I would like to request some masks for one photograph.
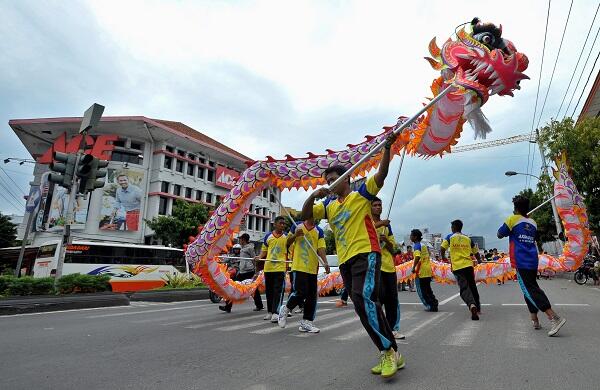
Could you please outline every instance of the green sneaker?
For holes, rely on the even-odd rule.
[[[379,357],[379,361],[377,365],[372,368],[371,369],[371,373],[375,375],[381,375],[382,371],[382,365],[384,354],[385,353],[381,352]]]
[[[404,356],[399,353],[397,355],[397,368],[400,369],[404,368],[405,366],[405,361]]]
[[[389,350],[385,351],[382,359],[381,368],[381,376],[384,378],[389,378],[395,375],[398,369],[397,362],[397,355],[394,350],[390,348]]]

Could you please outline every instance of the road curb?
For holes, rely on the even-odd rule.
[[[204,300],[209,298],[209,289],[200,289],[170,290],[163,291],[157,290],[135,292],[128,297],[132,301],[165,302],[163,303],[172,302],[198,300]]]
[[[9,315],[29,313],[48,312],[54,311],[104,307],[117,306],[127,306],[130,302],[129,298],[124,294],[110,293],[100,293],[96,294],[77,294],[57,296],[53,295],[13,297],[0,300],[0,315]]]

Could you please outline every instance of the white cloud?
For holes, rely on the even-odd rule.
[[[419,192],[408,200],[392,210],[391,216],[398,240],[411,229],[428,227],[432,233],[437,231],[443,235],[450,233],[450,221],[457,219],[462,220],[464,224],[463,233],[474,235],[483,235],[486,239],[486,245],[498,247],[506,245],[498,243],[495,233],[504,220],[512,212],[512,205],[510,199],[502,188],[483,185],[468,186],[463,184],[456,183],[444,188],[437,184],[432,185]]]

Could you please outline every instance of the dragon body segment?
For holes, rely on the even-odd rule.
[[[440,49],[432,40],[428,61],[441,75],[434,80],[431,90],[435,96],[450,84],[451,91],[428,110],[425,115],[403,130],[392,148],[392,155],[398,155],[404,148],[411,153],[426,157],[441,155],[446,152],[456,143],[465,121],[469,120],[477,133],[484,135],[490,129],[486,122],[480,120],[483,116],[479,108],[488,101],[490,95],[512,95],[521,80],[527,78],[522,72],[527,68],[527,57],[515,49],[511,42],[501,38],[501,28],[474,20],[471,24],[471,33],[462,29],[458,32],[456,41],[448,40]],[[374,136],[365,136],[366,140],[358,144],[349,144],[346,150],[339,151],[327,150],[326,154],[318,155],[308,152],[307,157],[297,158],[287,155],[285,159],[278,160],[268,156],[265,161],[248,162],[248,168],[240,175],[230,193],[224,197],[196,238],[186,249],[186,259],[193,269],[213,291],[232,301],[240,301],[249,298],[265,281],[262,273],[255,279],[241,282],[233,281],[227,272],[226,267],[217,261],[219,255],[229,247],[243,217],[250,207],[252,201],[265,187],[274,186],[281,190],[296,188],[309,189],[324,184],[323,173],[329,167],[339,164],[349,169],[407,120],[401,116],[395,125],[382,128],[383,132]],[[488,281],[510,276],[510,264],[497,263],[477,266],[476,273],[478,280]],[[318,279],[319,294],[323,294],[343,284],[339,273],[335,272]],[[453,277],[448,264],[432,261],[433,277],[439,282],[452,282]],[[352,172],[353,177],[362,176],[379,164],[381,153],[377,153]],[[399,282],[413,277],[410,272],[412,264],[408,262],[396,267]]]

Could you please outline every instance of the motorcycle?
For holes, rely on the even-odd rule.
[[[594,265],[595,259],[589,255],[584,258],[584,262],[576,271],[574,275],[574,280],[578,285],[582,285],[586,284],[589,278],[595,278],[594,269]]]

